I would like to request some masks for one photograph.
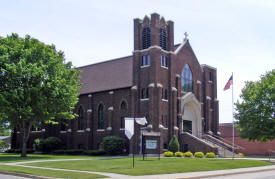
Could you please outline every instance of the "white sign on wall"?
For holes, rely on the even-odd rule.
[[[146,140],[146,149],[157,149],[157,140]]]

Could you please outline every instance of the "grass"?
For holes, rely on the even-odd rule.
[[[88,156],[78,156],[60,155],[55,155],[37,154],[28,154],[26,158],[22,158],[21,159],[20,154],[14,154],[0,153],[0,164],[2,163],[19,162],[29,161],[36,160],[47,160],[64,159],[69,159],[90,158],[94,158],[96,157]]]
[[[54,162],[49,162],[26,164],[28,165],[44,167],[57,168],[70,169],[90,171],[96,171],[117,173],[130,175],[137,176],[141,175],[160,174],[178,173],[189,172],[205,171],[216,170],[229,169],[242,168],[273,165],[267,162],[251,160],[243,160],[233,159],[235,160],[227,159],[209,159],[201,158],[203,159],[195,158],[162,158],[159,160],[156,158],[148,158],[144,161],[140,158],[136,158],[135,163],[135,168],[132,168],[132,158],[121,158],[119,159],[101,159],[80,161],[68,162],[64,161]]]
[[[0,171],[20,173],[33,175],[38,176],[50,177],[57,178],[61,178],[80,179],[90,179],[101,178],[105,178],[106,176],[94,174],[85,173],[85,174],[77,172],[56,171],[43,169],[39,169],[20,167],[12,166],[8,166],[0,164]]]

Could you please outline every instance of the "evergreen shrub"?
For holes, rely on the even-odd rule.
[[[168,150],[174,153],[179,151],[179,143],[177,137],[174,135],[170,141],[169,143]]]

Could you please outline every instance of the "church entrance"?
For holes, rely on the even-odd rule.
[[[201,137],[202,131],[201,109],[201,105],[199,101],[196,98],[193,93],[189,92],[184,95],[181,100],[182,118],[182,131],[184,132],[188,132],[198,137]]]

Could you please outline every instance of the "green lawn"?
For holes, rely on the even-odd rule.
[[[0,153],[0,163],[20,162],[26,161],[39,160],[47,160],[64,159],[89,158],[94,158],[96,157],[88,156],[78,156],[60,155],[55,155],[37,154],[28,154],[26,158],[22,158],[21,159],[20,154],[12,154]]]
[[[148,158],[144,161],[140,158],[136,158],[135,163],[135,168],[132,168],[132,158],[121,158],[119,159],[101,159],[80,161],[68,162],[64,161],[56,162],[48,162],[28,164],[27,165],[56,168],[70,169],[90,171],[97,171],[117,173],[137,176],[139,175],[162,174],[185,172],[205,171],[216,170],[229,169],[240,168],[253,167],[271,165],[270,163],[262,161],[249,160],[227,159],[214,159],[182,158],[162,158],[159,160],[156,158]]]
[[[51,170],[37,169],[21,167],[9,166],[4,165],[0,164],[0,172],[3,171],[7,172],[5,171],[11,172],[28,174],[38,176],[50,177],[57,178],[61,178],[80,179],[90,179],[101,178],[105,178],[106,176],[99,175],[95,174],[86,174],[75,172],[56,171]]]

